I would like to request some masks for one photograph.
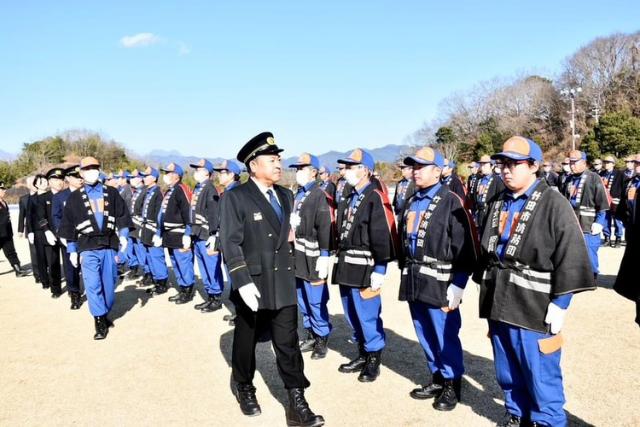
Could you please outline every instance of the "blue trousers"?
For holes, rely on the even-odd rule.
[[[381,351],[385,346],[385,334],[381,317],[381,299],[380,295],[365,300],[360,293],[361,288],[339,285],[342,303],[346,319],[352,329],[354,340],[363,345],[366,352]]]
[[[147,265],[148,265],[151,273],[154,280],[163,280],[168,278],[168,270],[165,258],[164,248],[162,247],[146,246],[145,244]]]
[[[460,310],[456,310],[446,313],[439,307],[420,302],[409,302],[409,308],[418,340],[426,356],[428,368],[431,374],[440,373],[444,379],[460,379],[464,372],[462,345],[459,338],[459,331],[461,327],[461,319]]]
[[[127,238],[128,242],[126,250],[127,258],[127,264],[130,269],[134,269],[138,267],[138,259],[135,253],[135,250],[136,240],[130,237]]]
[[[134,245],[134,251],[135,255],[138,260],[138,266],[142,266],[144,274],[150,273],[150,269],[147,260],[147,253],[146,249],[144,245],[141,241],[136,239]]]
[[[615,237],[618,239],[622,239],[624,228],[623,222],[620,220],[615,218],[615,214],[608,210],[605,214],[605,224],[603,229],[603,233],[605,237],[609,237],[610,239],[611,233],[611,223],[614,222],[615,232]]]
[[[298,306],[302,315],[304,327],[313,331],[316,336],[324,337],[328,336],[332,329],[332,326],[329,320],[329,315],[327,305],[329,298],[329,291],[326,282],[314,284],[297,277],[296,281]]]
[[[206,245],[206,241],[197,239],[194,244],[194,251],[198,264],[204,288],[208,295],[218,295],[222,294],[224,286],[221,265],[221,257],[219,252],[210,256]]]
[[[64,246],[62,249],[62,255],[64,271],[65,279],[68,292],[80,292],[80,272],[79,268],[75,268],[71,263],[69,257],[70,255]]]
[[[115,297],[115,289],[118,277],[117,264],[115,259],[116,251],[111,249],[102,249],[98,250],[83,251],[80,255],[81,257],[81,267],[85,290],[90,311],[93,316],[102,316],[108,314],[113,305]]]
[[[594,273],[599,273],[598,249],[600,248],[601,242],[599,235],[595,235],[584,233],[584,237],[592,267]]]
[[[511,414],[548,426],[567,426],[566,415],[563,408],[565,401],[560,363],[561,355],[561,349],[549,354],[544,354],[539,350],[538,341],[553,335],[523,329],[500,322],[489,321],[489,328],[493,349],[497,381],[504,393],[506,410]]]
[[[193,286],[195,281],[193,259],[193,252],[190,248],[189,250],[168,248],[169,254],[178,286],[185,287]]]

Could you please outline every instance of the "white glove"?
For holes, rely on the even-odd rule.
[[[251,310],[255,312],[258,310],[259,304],[258,300],[261,296],[255,284],[253,283],[249,283],[239,288],[239,293],[241,297],[244,302]]]
[[[162,245],[162,237],[157,235],[154,235],[152,239],[152,243],[154,247],[161,247]]]
[[[191,246],[191,237],[186,235],[183,235],[182,240],[183,249],[189,249]]]
[[[374,271],[374,272],[371,273],[370,280],[370,284],[372,291],[376,291],[380,289],[384,282],[385,275]]]
[[[464,293],[464,289],[457,286],[453,284],[450,284],[447,289],[447,299],[449,303],[448,305],[449,309],[454,310],[458,308],[462,299],[463,293]]]
[[[45,231],[45,235],[48,245],[52,246],[56,245],[57,240],[54,234],[50,230],[46,230],[48,231]]]
[[[215,247],[216,240],[216,236],[214,234],[207,239],[206,246],[209,249],[213,250]]]
[[[66,247],[67,247],[67,239],[61,238],[59,239],[61,244]]]
[[[601,233],[603,229],[603,225],[599,223],[595,222],[594,222],[591,227],[591,234],[594,235],[598,235]]]
[[[127,248],[128,244],[128,239],[124,236],[120,236],[119,238],[120,248],[120,252],[125,252]]]
[[[73,252],[69,254],[69,259],[71,264],[74,268],[78,268],[78,254],[77,252]]]
[[[297,228],[300,225],[301,221],[301,217],[296,213],[291,213],[290,218],[290,224],[293,229]]]
[[[320,256],[317,260],[315,269],[318,273],[318,277],[321,279],[326,279],[328,275],[329,265],[329,257],[327,256]]]
[[[28,240],[30,244],[34,244],[34,233],[28,233],[27,236]]]
[[[563,309],[551,302],[548,306],[546,315],[545,319],[545,323],[550,325],[551,334],[555,334],[559,333],[563,326],[564,321],[566,313],[566,309]]]

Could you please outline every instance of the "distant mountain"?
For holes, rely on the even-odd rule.
[[[150,165],[155,167],[173,162],[177,163],[186,168],[191,163],[195,163],[201,158],[194,156],[184,155],[177,150],[153,150],[145,155],[139,155],[132,152],[131,156],[139,159]],[[393,163],[399,159],[401,155],[405,154],[411,147],[407,145],[401,145],[391,144],[383,147],[371,149],[367,149],[377,162]],[[351,151],[340,152],[336,151],[330,151],[319,156],[320,162],[330,167],[335,166],[338,159],[346,157]],[[282,163],[285,167],[293,163],[297,160],[297,155],[292,157],[284,158]],[[222,162],[224,158],[207,158],[215,164]]]
[[[0,151],[0,161],[12,161],[17,159],[17,155],[13,153],[8,152],[1,150]]]

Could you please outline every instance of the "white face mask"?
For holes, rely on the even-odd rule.
[[[296,172],[296,182],[300,187],[304,186],[310,182],[309,171],[305,169],[301,169],[297,171]]]
[[[98,180],[99,176],[99,170],[95,169],[92,169],[84,171],[83,176],[85,182],[91,185],[95,184]]]
[[[195,178],[196,182],[201,183],[205,182],[209,177],[207,173],[205,171],[197,170],[194,174],[194,180]]]
[[[164,175],[163,177],[163,181],[167,186],[171,186],[172,185],[172,181],[169,175]]]
[[[362,177],[358,177],[357,170],[353,169],[347,169],[345,173],[345,178],[348,184],[354,187],[360,182],[361,178]]]
[[[569,173],[570,171],[570,166],[568,165],[563,165],[562,168],[565,172]]]

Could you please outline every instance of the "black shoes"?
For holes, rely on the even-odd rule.
[[[301,352],[308,352],[313,350],[316,342],[315,337],[311,329],[305,329],[306,331],[306,336],[300,342],[300,348]]]
[[[80,309],[80,308],[82,304],[82,298],[80,294],[76,292],[69,292],[69,293],[71,300],[71,304],[70,308],[71,310],[75,310]]]
[[[158,295],[166,293],[168,289],[167,284],[167,279],[161,279],[156,282],[154,287],[146,290],[145,292],[149,294],[156,295]]]
[[[62,294],[62,290],[58,287],[52,287],[51,296],[51,298],[55,299],[59,298]]]
[[[410,393],[410,397],[417,400],[424,400],[433,398],[438,397],[441,393],[443,389],[444,379],[440,373],[437,372],[433,374],[431,383],[427,385],[414,389]]]
[[[235,392],[236,398],[240,406],[242,413],[247,416],[256,416],[261,414],[261,409],[256,397],[256,388],[251,384],[237,384]]]
[[[328,350],[327,346],[328,342],[328,335],[323,337],[316,337],[313,349],[313,352],[310,359],[316,360],[325,358]]]
[[[142,275],[141,273],[141,269],[138,267],[131,269],[128,274],[127,277],[128,280],[135,280],[139,279]]]
[[[168,298],[168,301],[172,302],[176,302],[177,300],[181,298],[183,291],[184,293],[184,288],[180,286],[178,286],[178,293]]]
[[[21,277],[25,277],[29,275],[29,271],[21,267],[20,264],[13,264],[12,267],[16,275],[16,277],[20,278]]]
[[[289,404],[286,411],[287,426],[318,427],[323,426],[325,422],[323,417],[315,414],[310,408],[304,396],[304,388],[295,388],[287,390],[289,399]]]
[[[604,238],[602,242],[601,246],[609,246],[611,242],[609,237],[604,237]]]
[[[376,380],[380,373],[381,355],[381,351],[377,351],[373,352],[368,352],[366,357],[366,361],[362,370],[358,378],[359,382],[372,382]]]
[[[439,395],[435,400],[433,404],[433,408],[440,411],[449,411],[453,410],[456,406],[460,398],[461,386],[461,380],[459,379],[457,380],[445,380],[444,382],[442,391]]]
[[[202,313],[213,312],[218,310],[222,308],[223,304],[220,295],[208,295],[207,300],[202,303],[194,305],[194,309],[200,310]]]
[[[615,240],[615,244],[612,240],[611,245],[611,247],[616,248],[620,248],[622,246],[621,243],[621,239],[617,238]]]
[[[511,414],[507,412],[504,416],[503,420],[496,425],[496,427],[518,427],[525,424],[520,417]]]
[[[236,315],[234,314],[228,314],[223,316],[223,321],[229,322],[228,323],[229,326],[233,326],[235,325],[235,321]]]
[[[141,286],[149,286],[153,284],[153,279],[151,273],[145,273],[142,278],[135,283]]]
[[[362,346],[359,346],[359,354],[356,358],[352,360],[347,363],[340,365],[338,371],[344,373],[353,373],[362,371],[367,361],[367,354]]]
[[[95,329],[94,340],[101,340],[106,338],[108,331],[109,326],[107,322],[106,316],[94,316]]]
[[[178,305],[185,304],[192,301],[194,293],[194,286],[192,285],[184,287],[180,287],[179,297],[173,301]]]

